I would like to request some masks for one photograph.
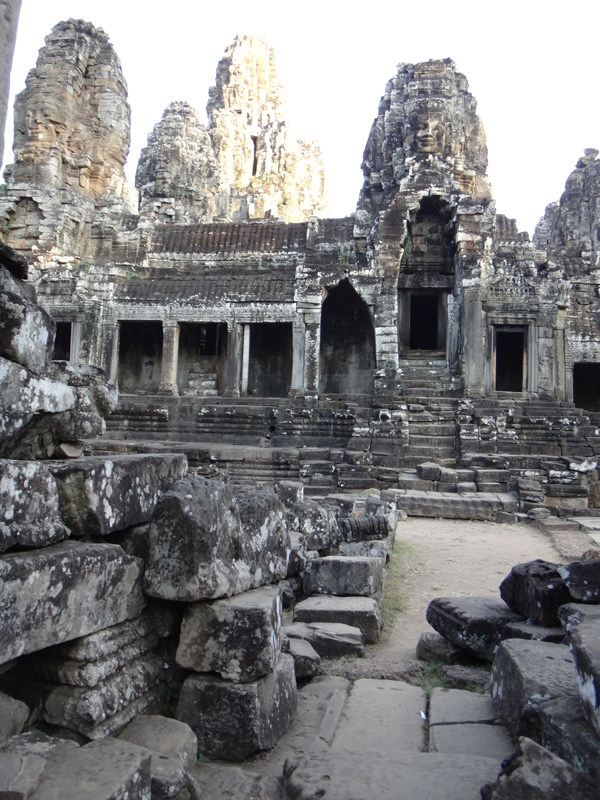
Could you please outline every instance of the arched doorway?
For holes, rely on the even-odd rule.
[[[375,336],[370,313],[365,303],[350,284],[348,280],[345,280],[329,291],[322,305],[321,321],[319,394],[363,394],[372,392],[374,370],[376,361],[375,352]]]

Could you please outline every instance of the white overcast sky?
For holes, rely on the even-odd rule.
[[[600,2],[576,0],[462,0],[370,0],[366,1],[305,0],[301,2],[229,0],[220,3],[197,0],[146,1],[120,0],[23,0],[11,84],[11,96],[23,89],[27,72],[35,65],[37,53],[54,24],[70,17],[84,18],[107,32],[123,65],[132,111],[132,144],[126,171],[133,182],[140,149],[169,102],[187,99],[204,118],[209,86],[213,85],[217,62],[236,34],[261,35],[276,50],[279,77],[287,91],[289,129],[296,138],[317,139],[323,150],[330,186],[330,214],[335,217],[353,212],[362,180],[360,164],[368,133],[386,83],[399,63],[451,57],[467,78],[488,138],[489,173],[499,213],[516,218],[520,229],[532,232],[546,205],[560,197],[567,177],[586,146],[600,148]],[[4,164],[11,162],[12,116],[8,118]]]

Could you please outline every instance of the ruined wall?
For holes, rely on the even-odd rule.
[[[4,135],[9,94],[10,78],[17,28],[21,0],[0,0],[0,17],[2,21],[0,43],[0,153],[4,153]]]

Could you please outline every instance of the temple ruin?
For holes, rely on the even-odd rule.
[[[487,140],[466,80],[450,59],[400,65],[386,87],[362,157],[363,183],[353,215],[327,218],[326,177],[319,145],[292,138],[272,48],[258,38],[238,36],[218,64],[205,118],[186,101],[174,99],[150,133],[132,187],[125,176],[130,118],[125,77],[106,32],[73,18],[54,26],[15,104],[14,154],[0,198],[0,613],[0,795],[24,798],[69,797],[70,776],[90,775],[99,797],[164,798],[235,797],[365,799],[356,780],[358,767],[392,800],[402,782],[415,780],[412,797],[501,800],[510,794],[524,762],[548,762],[546,773],[573,783],[582,799],[594,796],[600,776],[600,657],[597,646],[600,558],[518,565],[502,583],[501,598],[434,598],[427,619],[445,641],[431,644],[446,658],[492,660],[492,698],[465,699],[467,716],[451,717],[440,693],[431,697],[401,681],[315,680],[321,657],[360,654],[381,635],[385,571],[400,518],[410,515],[535,524],[547,532],[580,530],[600,515],[600,161],[594,148],[581,155],[559,201],[549,204],[531,242],[513,220],[497,214],[487,171]],[[211,765],[197,783],[197,754],[236,763],[281,741],[294,756],[252,775]],[[443,725],[478,724],[477,739],[494,736],[493,753],[440,751]],[[383,764],[389,742],[406,735],[394,764]],[[381,726],[385,713],[408,727]],[[499,778],[500,759],[518,749]],[[305,728],[289,729],[299,708]],[[361,741],[365,718],[374,741]],[[38,720],[44,733],[21,731]],[[293,620],[284,625],[283,606],[293,609]]]

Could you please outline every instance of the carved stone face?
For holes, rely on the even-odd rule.
[[[417,153],[430,154],[442,154],[445,142],[445,127],[442,115],[419,114],[417,121],[417,128],[415,136],[416,147]]]

